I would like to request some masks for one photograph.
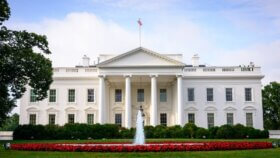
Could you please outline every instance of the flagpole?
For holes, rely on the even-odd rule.
[[[141,25],[139,25],[139,44],[141,48]]]

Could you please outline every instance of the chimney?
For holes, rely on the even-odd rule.
[[[199,66],[199,58],[198,54],[194,54],[194,56],[192,58],[192,64],[194,67]]]
[[[83,66],[85,67],[89,67],[90,59],[90,58],[85,55],[84,55],[82,59],[83,61]]]

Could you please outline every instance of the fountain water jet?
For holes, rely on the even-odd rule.
[[[137,145],[143,145],[145,142],[144,130],[143,119],[141,110],[139,110],[137,115],[136,126],[136,134],[134,140],[134,144]]]

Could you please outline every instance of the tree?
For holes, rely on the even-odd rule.
[[[10,30],[2,24],[4,21],[9,19],[10,13],[10,9],[6,0],[0,0],[0,68],[0,128],[12,109],[16,106],[15,101],[22,97],[22,96],[26,90],[26,86],[28,85],[35,90],[34,91],[37,100],[43,100],[47,95],[47,91],[49,87],[52,82],[52,66],[51,61],[44,56],[51,53],[48,47],[48,42],[46,36],[40,35],[34,33],[30,33],[26,31],[18,31]]]
[[[280,129],[280,83],[274,82],[269,83],[271,84],[266,85],[262,91],[263,108],[264,120],[264,125],[265,129]]]
[[[6,119],[4,123],[3,124],[2,128],[0,128],[0,131],[14,131],[19,124],[19,115],[16,113]]]

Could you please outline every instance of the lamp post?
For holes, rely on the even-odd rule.
[[[142,106],[143,105],[140,105],[140,109],[143,119],[143,127],[144,125],[144,116],[145,118],[144,110]]]

